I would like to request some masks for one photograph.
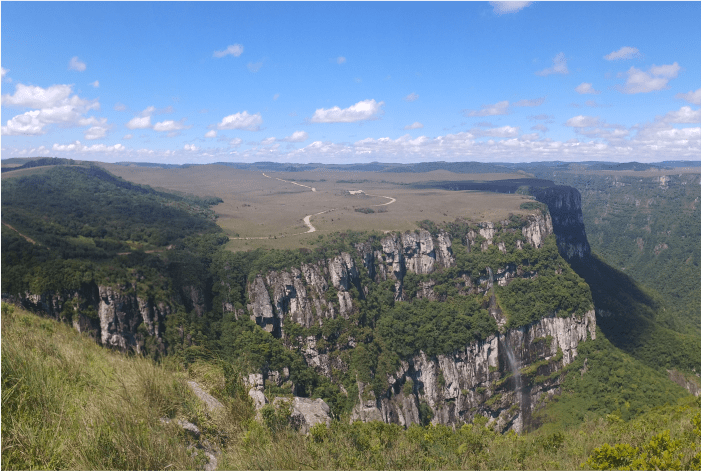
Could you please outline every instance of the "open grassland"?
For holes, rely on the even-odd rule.
[[[44,166],[29,168],[20,169],[2,173],[0,178],[3,180],[10,178],[21,177],[40,174],[45,172],[55,167],[48,165],[49,166]]]
[[[525,213],[518,207],[529,198],[523,196],[469,191],[460,192],[430,189],[415,190],[410,185],[414,183],[451,180],[472,180],[487,181],[510,178],[521,178],[523,174],[457,174],[443,170],[425,173],[384,173],[319,170],[300,172],[264,172],[241,170],[219,165],[207,165],[173,169],[145,168],[103,164],[107,170],[130,181],[172,191],[190,193],[200,196],[218,196],[225,201],[214,208],[219,217],[217,222],[231,238],[227,247],[233,250],[245,250],[257,248],[297,248],[306,246],[319,235],[350,230],[363,231],[401,231],[417,229],[417,221],[427,219],[437,222],[446,222],[461,218],[477,221],[506,219],[509,214]],[[314,232],[303,221],[307,215]]]

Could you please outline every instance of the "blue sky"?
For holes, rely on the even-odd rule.
[[[2,157],[55,156],[87,160],[186,163],[277,161],[341,163],[364,162],[472,161],[503,162],[559,160],[649,161],[701,159],[701,2],[388,2],[289,2],[3,2],[1,7],[2,125]]]

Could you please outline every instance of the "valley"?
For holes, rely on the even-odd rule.
[[[167,366],[175,384],[196,380],[221,402],[238,426],[232,428],[213,415],[198,415],[183,405],[171,406],[164,419],[191,423],[205,432],[185,439],[203,449],[201,465],[246,468],[259,461],[276,468],[288,468],[294,448],[307,467],[506,467],[602,466],[606,449],[598,438],[576,453],[568,439],[586,429],[644,447],[653,435],[627,436],[620,428],[641,420],[662,420],[661,410],[677,407],[687,421],[659,425],[690,438],[698,403],[701,344],[695,307],[697,286],[686,281],[698,275],[695,217],[701,175],[692,171],[582,171],[576,166],[472,167],[440,163],[427,171],[375,164],[370,169],[252,164],[163,167],[54,160],[40,166],[3,171],[2,220],[3,302],[3,319],[32,324],[21,308],[53,319],[119,355],[136,355]],[[445,452],[429,447],[417,462],[403,453],[428,445],[415,439],[416,430],[442,434]],[[675,438],[685,445],[666,457],[693,467],[701,445]],[[361,441],[401,444],[401,453],[380,457]],[[681,262],[684,272],[672,286],[650,273],[671,279]],[[476,440],[483,445],[461,457],[453,454]],[[22,411],[18,397],[9,395],[11,415]],[[3,376],[3,388],[14,390],[18,376]],[[276,439],[291,447],[269,456]],[[483,451],[502,440],[503,455]],[[3,366],[17,356],[3,347]],[[157,435],[168,432],[152,421],[149,425]],[[329,452],[332,443],[347,451],[340,455]],[[11,440],[19,440],[19,429],[9,427]],[[529,444],[517,445],[515,431]],[[261,447],[248,447],[254,434]]]

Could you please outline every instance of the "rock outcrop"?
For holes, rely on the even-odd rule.
[[[553,230],[557,237],[558,248],[563,257],[568,260],[575,258],[584,259],[590,256],[591,250],[587,238],[581,206],[581,194],[575,188],[567,186],[553,186],[547,188],[531,189],[531,192],[539,202],[545,203],[548,207],[552,220]]]
[[[421,353],[402,363],[401,369],[389,378],[390,389],[379,398],[366,394],[364,400],[362,392],[367,385],[359,384],[360,398],[352,414],[352,420],[378,420],[405,426],[421,422],[421,404],[429,408],[434,424],[457,425],[470,422],[478,415],[487,415],[500,430],[512,429],[518,432],[527,429],[531,416],[544,399],[555,393],[559,385],[557,378],[549,376],[571,363],[576,356],[578,344],[588,338],[595,338],[595,316],[593,310],[580,317],[574,316],[565,318],[547,317],[527,326],[491,336],[484,341],[473,343],[452,355],[427,356]]]
[[[164,321],[172,311],[170,304],[165,302],[159,302],[136,295],[134,285],[117,288],[89,283],[76,290],[38,294],[27,294],[19,299],[12,300],[28,310],[41,313],[58,320],[69,320],[76,330],[87,333],[102,345],[123,350],[132,350],[141,354],[147,337],[153,337],[159,351],[164,352],[165,348],[162,339]]]

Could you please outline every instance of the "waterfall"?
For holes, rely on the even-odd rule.
[[[514,388],[516,395],[518,404],[521,411],[523,401],[522,394],[522,386],[521,377],[519,369],[519,365],[517,361],[514,353],[508,341],[508,336],[504,338],[504,342],[506,353],[507,360],[514,379]]]

